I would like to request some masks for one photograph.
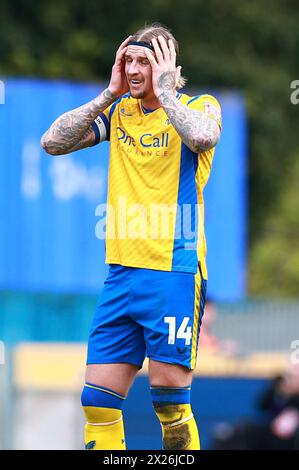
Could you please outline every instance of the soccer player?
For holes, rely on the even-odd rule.
[[[221,112],[219,102],[211,95],[191,96],[177,92],[186,83],[177,64],[178,43],[170,31],[162,25],[155,24],[142,28],[123,42],[117,51],[108,88],[90,102],[59,117],[42,138],[42,147],[52,155],[63,155],[110,139],[110,152],[106,230],[106,262],[111,266],[93,321],[88,346],[86,381],[82,394],[82,403],[86,417],[85,444],[86,449],[126,449],[122,412],[122,406],[137,373],[142,366],[145,356],[149,357],[149,377],[153,406],[161,424],[164,449],[196,450],[200,448],[199,435],[190,402],[192,372],[196,364],[199,331],[205,302],[207,272],[205,260],[206,250],[203,220],[203,189],[209,177],[215,147],[219,139],[221,128]]]

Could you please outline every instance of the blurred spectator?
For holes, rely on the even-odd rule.
[[[299,366],[292,365],[283,376],[279,376],[273,379],[270,386],[263,394],[258,404],[258,410],[263,413],[263,419],[259,422],[245,422],[232,426],[225,424],[220,425],[216,433],[213,449],[220,450],[230,449],[239,450],[299,450]]]
[[[217,318],[217,307],[215,303],[209,298],[207,297],[204,312],[203,319],[200,332],[200,347],[202,351],[213,353],[220,352],[226,356],[231,356],[235,355],[239,353],[239,346],[235,340],[229,339],[220,339],[215,336],[212,331],[213,324]]]

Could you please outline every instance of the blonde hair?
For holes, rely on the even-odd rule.
[[[179,46],[178,42],[168,28],[159,23],[153,23],[150,25],[146,25],[140,29],[132,35],[132,40],[136,41],[140,41],[151,42],[152,39],[160,36],[164,37],[167,42],[170,38],[173,41],[177,57],[179,56]],[[185,77],[181,76],[179,80],[176,88],[179,89],[183,88],[186,84],[187,80]]]

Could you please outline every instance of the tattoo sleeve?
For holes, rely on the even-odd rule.
[[[166,89],[157,97],[173,125],[184,142],[193,152],[197,153],[208,150],[216,145],[220,136],[220,130],[218,124],[204,112],[191,109],[179,102],[172,92]]]
[[[117,99],[108,89],[105,89],[98,97],[86,104],[78,108],[68,112],[56,119],[47,132],[42,136],[41,143],[42,147],[49,153],[53,155],[61,155],[92,145],[94,142],[94,134],[91,125],[98,115]]]

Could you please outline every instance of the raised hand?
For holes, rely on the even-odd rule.
[[[154,38],[151,41],[155,51],[155,57],[149,49],[145,48],[145,52],[152,68],[152,81],[154,93],[158,98],[161,93],[166,91],[174,94],[181,74],[181,67],[176,65],[176,53],[173,41],[169,40],[167,45],[167,43],[163,36],[159,36],[158,39]]]
[[[175,127],[183,142],[195,153],[206,151],[212,148],[217,144],[220,134],[220,129],[218,123],[205,112],[189,108],[187,105],[183,105],[176,97],[175,91],[178,84],[181,72],[181,67],[176,65],[176,54],[173,41],[169,40],[167,44],[165,39],[161,35],[157,39],[152,39],[155,55],[149,49],[145,48],[145,53],[152,69],[152,82],[154,93],[164,109],[171,123]]]
[[[130,35],[126,40],[122,42],[116,53],[115,61],[112,68],[112,72],[110,82],[108,88],[114,96],[118,97],[125,93],[129,90],[129,86],[125,75],[124,62],[124,56],[127,50],[127,45],[130,40],[132,36]]]

